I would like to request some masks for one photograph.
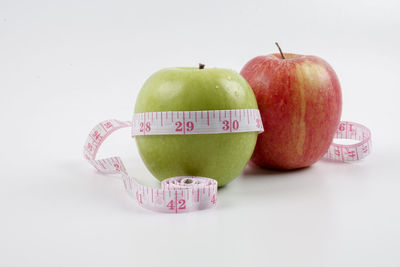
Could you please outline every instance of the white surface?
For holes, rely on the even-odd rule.
[[[0,266],[172,266],[400,266],[399,157],[400,143],[398,137],[400,66],[399,1],[295,1],[139,1],[91,1],[4,1],[0,2],[0,119],[1,124],[0,227]],[[344,102],[342,118],[366,124],[372,130],[374,151],[366,160],[351,164],[336,164],[322,161],[307,169],[282,173],[262,170],[246,169],[243,175],[219,192],[219,204],[216,210],[179,215],[158,214],[141,209],[125,193],[120,179],[97,174],[81,157],[82,145],[91,127],[101,120],[109,118],[130,119],[138,91],[147,77],[157,70],[169,66],[194,66],[203,61],[207,67],[216,66],[239,70],[252,57],[277,51],[273,44],[279,40],[283,51],[318,55],[331,63],[341,80]],[[142,164],[128,130],[124,130],[111,137],[101,155],[121,155],[131,174],[137,176],[146,184],[157,184]]]

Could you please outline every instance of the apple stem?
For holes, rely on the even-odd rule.
[[[281,55],[282,59],[285,59],[284,55],[278,43],[276,41],[275,43],[279,50]]]
[[[199,63],[199,69],[204,69],[205,65],[206,64]]]
[[[193,180],[188,178],[184,180],[183,183],[185,184],[189,184],[193,183]]]

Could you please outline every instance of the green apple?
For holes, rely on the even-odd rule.
[[[257,138],[257,132],[203,134],[189,135],[159,135],[137,136],[136,141],[141,157],[149,170],[160,181],[169,177],[178,176],[200,176],[212,178],[218,181],[218,186],[224,186],[240,174],[248,162],[253,152]],[[214,68],[204,68],[204,64],[199,67],[169,68],[161,70],[150,76],[143,86],[137,98],[135,109],[135,113],[169,111],[189,111],[212,110],[241,109],[258,109],[255,96],[250,86],[242,76],[233,70]]]

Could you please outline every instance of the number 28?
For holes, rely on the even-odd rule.
[[[144,122],[141,122],[140,125],[140,132],[150,132],[151,130],[151,123],[149,122],[148,121],[145,125]]]

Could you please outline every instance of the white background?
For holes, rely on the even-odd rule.
[[[0,163],[0,266],[198,266],[400,266],[400,213],[399,138],[400,30],[399,1],[199,1],[8,1],[0,0]],[[331,64],[340,78],[343,94],[343,119],[357,121],[370,127],[373,134],[373,154],[359,163],[343,164],[320,161],[310,168],[291,172],[278,172],[247,168],[243,174],[219,193],[218,209],[179,215],[158,214],[140,208],[124,191],[122,183],[118,178],[98,174],[81,158],[82,145],[91,127],[101,120],[111,118],[130,119],[138,91],[148,76],[159,69],[174,66],[195,66],[201,61],[208,67],[223,67],[238,70],[254,56],[277,52],[274,41],[279,41],[284,51],[321,56]],[[103,156],[122,155],[130,173],[146,184],[158,185],[142,163],[128,129],[112,135],[101,152]]]

